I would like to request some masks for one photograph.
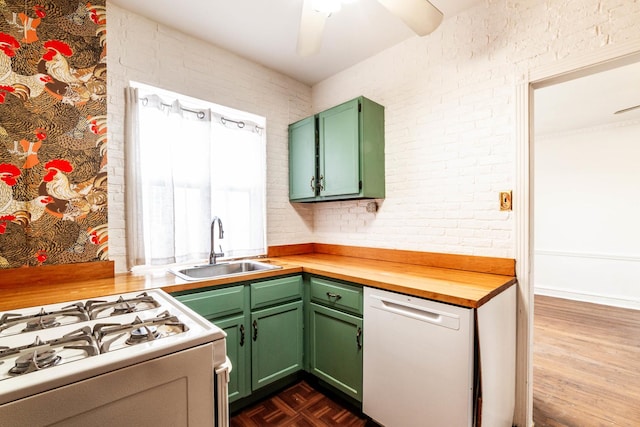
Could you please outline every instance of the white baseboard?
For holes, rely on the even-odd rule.
[[[572,300],[599,304],[623,308],[627,308],[631,309],[640,310],[640,301],[617,298],[609,296],[591,294],[548,287],[536,285],[534,289],[534,294],[554,297]]]

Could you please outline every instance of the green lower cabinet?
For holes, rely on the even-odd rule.
[[[252,356],[251,360],[252,368],[252,389],[255,390],[303,369],[303,304],[301,300],[251,312],[251,322]]]
[[[248,316],[241,316],[219,320],[214,322],[218,327],[224,330],[227,334],[226,342],[227,348],[227,355],[230,360],[232,365],[232,369],[228,386],[228,395],[230,403],[249,395],[251,392],[251,388],[249,371],[251,354],[249,348],[250,333]]]
[[[335,388],[358,401],[362,401],[362,319],[358,316],[362,311],[361,288],[318,277],[311,278],[308,287],[304,287],[302,276],[289,276],[252,283],[176,295],[176,298],[226,332],[227,355],[232,364],[229,386],[229,401],[241,406],[251,401],[253,392],[305,369],[305,362],[309,372]],[[270,391],[268,386],[260,392]]]
[[[358,401],[362,401],[362,374],[363,352],[362,319],[358,317],[313,303],[309,303],[309,366],[310,372],[319,378]]]
[[[250,374],[250,359],[251,355],[249,337],[249,293],[244,284],[230,287],[190,293],[176,296],[178,300],[226,332],[227,336],[226,340],[227,354],[232,365],[229,384],[229,401],[232,402],[246,396],[251,393]]]

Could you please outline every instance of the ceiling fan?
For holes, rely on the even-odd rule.
[[[342,0],[303,0],[303,5],[298,38],[297,53],[302,56],[311,56],[319,51],[326,19],[332,14],[340,10]],[[390,12],[398,17],[420,37],[429,34],[437,28],[443,19],[443,14],[427,0],[376,0]]]

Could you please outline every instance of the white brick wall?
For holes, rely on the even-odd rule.
[[[108,106],[109,136],[108,148],[109,164],[109,257],[116,262],[116,272],[124,271],[126,267],[124,204],[124,152],[123,137],[124,89],[131,80],[165,88],[169,90],[267,117],[267,150],[268,245],[312,242],[312,207],[293,207],[288,201],[288,171],[287,125],[311,114],[311,88],[288,77],[253,63],[219,48],[160,25],[108,3],[108,84],[109,102]]]
[[[315,242],[505,257],[515,257],[514,221],[512,213],[499,211],[499,191],[515,188],[515,85],[520,74],[569,56],[592,51],[609,44],[640,40],[640,2],[636,0],[546,0],[491,0],[447,20],[432,34],[423,38],[414,37],[320,83],[313,87],[313,110],[319,111],[359,95],[366,96],[386,106],[386,198],[375,215],[362,209],[365,202],[334,202],[314,206]]]
[[[448,19],[432,34],[423,38],[414,37],[320,83],[312,89],[278,73],[108,4],[109,90],[110,257],[120,272],[124,269],[123,99],[123,89],[132,79],[267,117],[268,159],[268,245],[315,242],[506,257],[515,257],[512,213],[498,211],[498,192],[515,188],[515,84],[522,74],[570,56],[594,51],[605,45],[640,40],[640,1],[634,0],[487,0],[479,6]],[[364,201],[334,202],[310,205],[288,203],[287,150],[287,124],[361,94],[386,106],[386,172],[387,194],[376,214],[366,212]]]

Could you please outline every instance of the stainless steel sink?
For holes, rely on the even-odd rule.
[[[218,278],[241,275],[261,271],[279,269],[283,267],[256,261],[247,260],[222,263],[201,265],[179,269],[170,269],[169,271],[182,279],[190,281],[197,280]]]

